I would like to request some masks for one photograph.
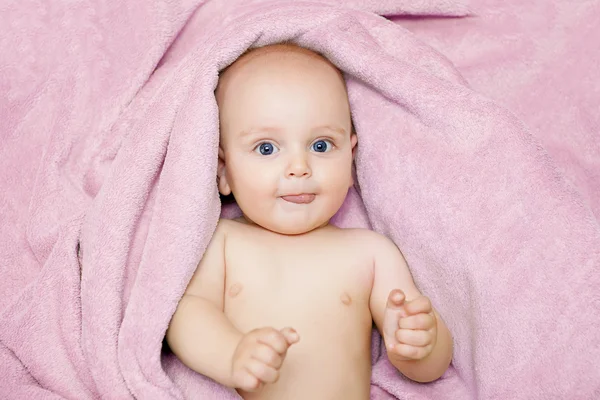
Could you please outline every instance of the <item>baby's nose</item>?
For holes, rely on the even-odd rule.
[[[312,172],[309,164],[307,159],[305,155],[295,155],[290,161],[286,173],[286,177],[309,177]]]

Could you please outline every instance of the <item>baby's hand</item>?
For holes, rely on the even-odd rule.
[[[299,335],[291,328],[285,328],[280,331],[273,328],[260,328],[249,332],[242,337],[235,351],[232,361],[232,372],[233,386],[244,391],[259,391],[266,383],[273,383],[277,381],[279,377],[279,372],[289,347],[293,344],[299,341]]]
[[[426,358],[432,351],[437,339],[437,321],[429,298],[422,296],[409,301],[405,301],[405,295],[400,289],[390,291],[384,317],[383,337],[388,351],[388,357],[392,360],[406,361],[411,360],[420,360]]]

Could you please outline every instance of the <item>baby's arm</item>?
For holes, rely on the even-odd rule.
[[[293,329],[285,328],[280,330],[270,327],[263,327],[243,334],[230,322],[224,313],[225,263],[224,256],[226,232],[225,223],[221,222],[214,235],[173,316],[166,334],[167,341],[174,354],[188,367],[224,385],[246,391],[260,390],[264,384],[276,382],[288,348],[300,339]]]
[[[374,321],[383,337],[387,348],[389,361],[403,374],[414,381],[429,382],[437,379],[448,369],[452,356],[452,337],[444,322],[432,307],[428,298],[423,296],[416,287],[404,258],[393,242],[385,237],[379,236],[375,246],[373,286],[371,291],[370,306]]]
[[[224,313],[224,292],[225,278],[224,255],[224,234],[221,223],[215,233],[171,320],[166,336],[167,341],[174,354],[185,364],[192,369],[228,386],[233,386],[231,380],[231,360],[242,335],[227,318]]]

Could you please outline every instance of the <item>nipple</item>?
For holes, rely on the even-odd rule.
[[[243,287],[240,283],[234,283],[230,288],[228,292],[229,296],[233,298],[234,297],[235,297],[242,291]]]
[[[348,294],[344,292],[341,296],[340,298],[342,303],[346,305],[350,305],[352,303],[352,299],[351,298]]]

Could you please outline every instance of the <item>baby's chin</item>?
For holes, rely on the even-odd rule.
[[[287,235],[291,236],[296,235],[301,235],[312,231],[321,227],[326,226],[329,222],[329,218],[322,218],[312,221],[303,220],[299,221],[282,221],[268,220],[252,221],[256,224],[267,230],[283,235]]]
[[[276,233],[283,235],[293,236],[296,235],[300,235],[305,234],[312,231],[316,229],[327,225],[329,221],[325,221],[324,223],[312,225],[310,226],[306,225],[300,226],[292,226],[294,227],[287,226],[282,228],[280,227],[271,227],[273,228],[264,227],[264,228]]]

